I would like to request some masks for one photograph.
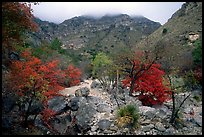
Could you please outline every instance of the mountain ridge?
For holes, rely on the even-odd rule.
[[[116,48],[131,47],[140,40],[153,32],[161,26],[161,24],[157,22],[152,21],[145,17],[141,16],[136,16],[132,17],[126,14],[121,14],[117,15],[112,16],[106,15],[100,18],[96,19],[90,16],[77,16],[70,19],[66,20],[59,24],[52,23],[47,21],[42,21],[38,18],[35,19],[35,21],[39,26],[39,31],[31,34],[30,39],[35,45],[40,45],[40,41],[44,41],[51,42],[54,38],[58,38],[62,42],[65,49],[71,49],[75,50],[83,49],[79,52],[92,52],[88,50],[95,50],[107,52],[112,52]]]

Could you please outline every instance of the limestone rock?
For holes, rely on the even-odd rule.
[[[90,92],[89,88],[85,87],[81,87],[83,88],[78,89],[75,91],[75,95],[76,97],[80,96],[87,97],[88,96]]]

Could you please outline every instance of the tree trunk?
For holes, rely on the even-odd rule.
[[[31,98],[29,102],[27,111],[26,111],[24,124],[26,128],[28,125],[28,120],[30,108],[33,101],[32,98]]]
[[[129,94],[131,97],[133,92],[135,81],[136,80],[132,80],[131,82]]]
[[[175,113],[175,94],[172,90],[172,97],[173,105],[172,114],[170,119],[170,123],[174,123],[175,121],[176,116]]]

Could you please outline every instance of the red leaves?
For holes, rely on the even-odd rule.
[[[123,86],[130,87],[132,82],[134,82],[134,78],[136,74],[136,78],[133,89],[133,92],[140,92],[139,98],[141,102],[142,100],[143,105],[151,106],[157,104],[161,104],[165,101],[170,97],[170,92],[166,92],[169,90],[168,87],[163,84],[163,77],[165,74],[165,72],[159,68],[162,67],[160,66],[162,65],[153,63],[154,64],[143,63],[139,60],[134,60],[133,62],[134,68],[133,72],[135,72],[133,76],[132,74],[132,77],[128,76],[123,80],[122,79]]]
[[[52,128],[49,123],[49,120],[53,118],[55,116],[56,112],[50,109],[46,108],[41,112],[42,115],[42,119],[46,126],[50,129],[52,129]]]
[[[42,63],[38,58],[31,56],[30,51],[26,51],[22,53],[22,57],[24,57],[25,58],[21,61],[15,61],[13,62],[10,80],[14,91],[20,92],[19,93],[19,95],[23,96],[27,96],[34,95],[33,91],[35,94],[39,94],[42,96],[46,96],[47,99],[52,98],[52,97],[57,95],[57,92],[63,89],[63,87],[59,85],[59,81],[64,79],[65,75],[63,71],[57,68],[57,61],[52,61],[45,64]]]
[[[80,83],[81,71],[77,68],[75,68],[71,63],[65,71],[66,74],[68,79],[68,85],[70,86],[74,86],[79,84]]]
[[[13,45],[11,43],[15,42],[21,42],[22,38],[21,37],[23,31],[30,30],[36,31],[37,29],[37,24],[34,22],[33,21],[34,16],[32,14],[31,7],[29,7],[26,3],[20,2],[3,2],[2,5],[2,38],[3,50],[7,49],[11,49],[15,48],[14,46],[16,46],[16,43]]]
[[[46,63],[42,63],[41,60],[33,56],[31,56],[31,53],[27,50],[20,55],[25,58],[20,61],[19,60],[12,62],[11,74],[9,75],[10,77],[10,83],[13,90],[17,92],[20,96],[34,96],[37,94],[41,96],[45,96],[44,101],[46,104],[46,100],[51,98],[55,96],[59,96],[59,91],[63,89],[65,78],[69,78],[69,86],[71,86],[79,84],[80,82],[81,71],[77,68],[72,65],[68,66],[67,70],[63,71],[60,69],[58,69],[58,65],[59,61],[55,60]]]

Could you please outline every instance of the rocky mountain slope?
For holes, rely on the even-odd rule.
[[[121,48],[128,47],[130,48],[142,39],[153,32],[161,26],[161,24],[150,20],[144,17],[140,16],[131,17],[125,14],[118,15],[113,15],[115,16],[106,15],[100,18],[96,18],[88,16],[82,16],[76,17],[66,20],[59,25],[45,21],[42,21],[36,17],[35,21],[39,26],[39,31],[31,35],[30,39],[35,45],[39,45],[41,41],[50,41],[57,37],[63,44],[63,48],[66,49],[77,51],[81,54],[85,55],[92,55],[96,52],[101,51],[108,53]]]
[[[156,47],[160,50],[164,49],[163,52],[162,56],[164,56],[168,58],[174,55],[174,59],[172,61],[172,65],[177,66],[187,66],[187,64],[190,68],[192,64],[192,50],[195,48],[193,43],[197,40],[203,41],[202,40],[202,2],[186,2],[188,3],[184,3],[180,9],[174,13],[167,23],[166,23],[146,38],[135,45],[135,49],[151,49]],[[162,60],[165,61],[167,60]]]

